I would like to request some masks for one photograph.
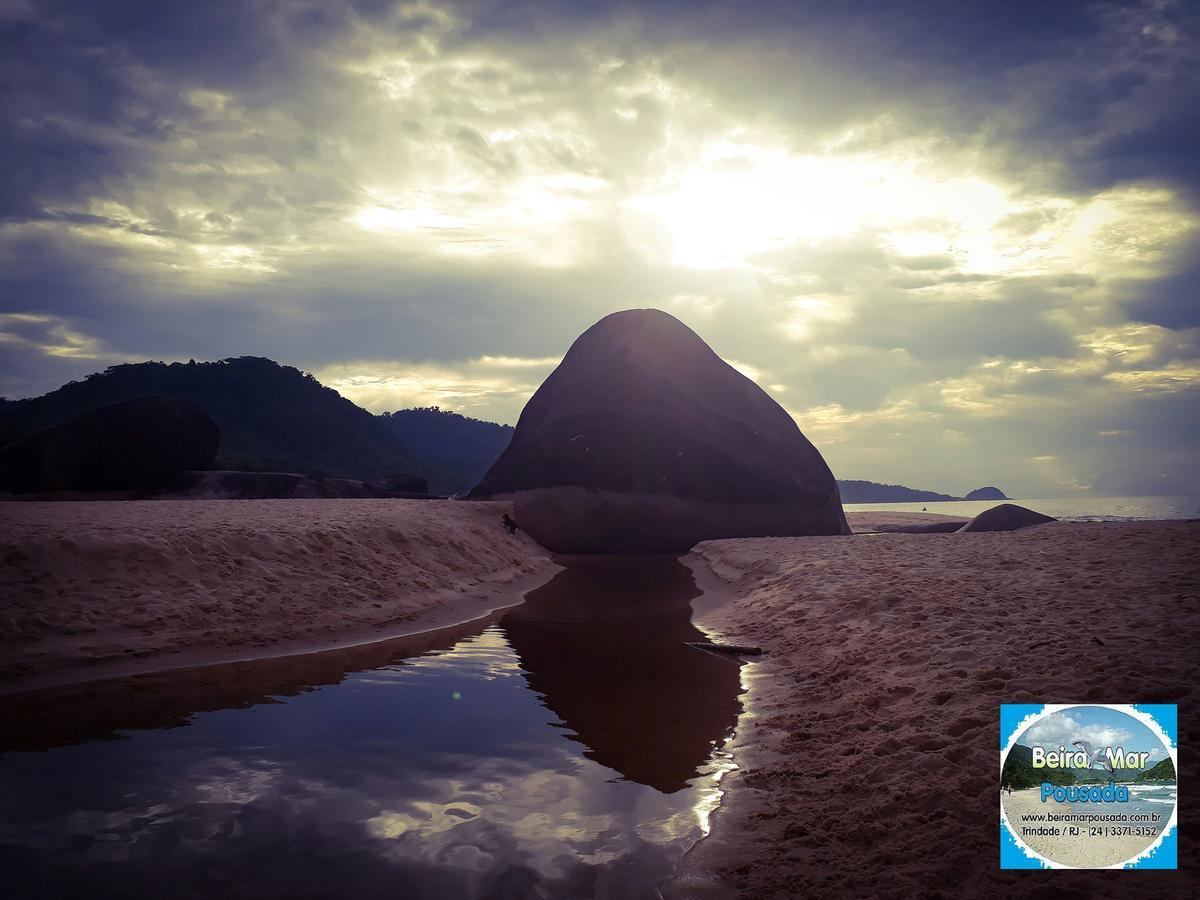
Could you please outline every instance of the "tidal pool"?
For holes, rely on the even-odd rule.
[[[672,556],[564,559],[565,569],[518,607],[472,628],[346,650],[152,675],[0,703],[0,868],[8,897],[431,898],[651,898],[687,848],[705,833],[721,775],[734,764],[720,748],[737,723],[741,694],[739,662],[686,645],[707,638],[691,622],[691,600],[699,595],[688,569]]]

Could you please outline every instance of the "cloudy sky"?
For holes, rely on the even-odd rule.
[[[1029,746],[1040,746],[1047,750],[1058,750],[1061,746],[1072,752],[1077,749],[1072,742],[1079,739],[1089,742],[1094,750],[1123,748],[1126,753],[1147,751],[1151,754],[1149,759],[1152,763],[1166,758],[1167,754],[1162,743],[1147,726],[1123,712],[1102,707],[1078,707],[1058,712],[1042,718],[1021,735],[1017,742]]]
[[[787,408],[841,477],[889,481],[957,493],[990,482],[1022,496],[1199,491],[1196,457],[1200,363],[1200,97],[1196,9],[1183,2],[682,3],[397,3],[390,0],[0,2],[0,395],[30,397],[117,362],[262,355],[301,367],[373,411],[429,403],[508,423],[579,332],[611,310],[650,305],[675,313]]]

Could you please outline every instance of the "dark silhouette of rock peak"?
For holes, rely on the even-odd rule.
[[[683,551],[700,540],[718,537],[848,533],[835,480],[817,449],[806,439],[791,416],[750,379],[719,358],[698,335],[680,321],[659,310],[639,309],[610,314],[583,333],[524,408],[511,443],[470,496],[512,496],[520,523],[549,549],[565,552]]]

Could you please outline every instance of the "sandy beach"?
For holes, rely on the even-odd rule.
[[[1050,798],[1043,804],[1038,787],[1001,795],[1001,800],[1005,815],[1017,833],[1028,846],[1049,859],[1079,866],[1100,867],[1117,864],[1139,853],[1160,834],[1165,822],[1152,825],[1136,824],[1139,829],[1153,828],[1153,835],[1115,834],[1096,835],[1088,834],[1086,826],[1077,829],[1078,833],[1072,834],[1063,825],[1051,826],[1058,834],[1043,834],[1038,832],[1047,828],[1036,821],[1037,816],[1045,814],[1060,816],[1081,812],[1080,806],[1057,802]],[[1113,810],[1104,809],[1099,812],[1109,813]],[[1025,817],[1032,817],[1027,823]],[[1170,817],[1164,812],[1164,818]]]
[[[998,871],[996,784],[997,706],[1002,702],[1195,702],[1200,673],[1192,648],[1200,641],[1200,523],[1056,524],[1009,534],[863,534],[859,536],[730,540],[703,543],[685,558],[702,589],[700,624],[718,640],[759,645],[767,652],[744,671],[748,705],[731,746],[740,769],[728,776],[712,834],[690,853],[665,896],[785,898],[804,883],[806,896],[1011,896],[1044,876]],[[10,691],[178,667],[351,645],[472,619],[513,603],[557,569],[547,553],[522,535],[507,536],[497,522],[508,504],[492,502],[322,500],[6,504],[0,508],[3,688]],[[134,723],[159,724],[200,708],[244,703],[312,680],[279,666],[237,675],[218,697],[201,676],[193,694],[139,704],[115,697]],[[1127,896],[1126,885],[1100,873],[1054,873],[1055,896]],[[1184,896],[1196,886],[1186,840],[1180,873],[1139,873],[1139,884],[1161,896]],[[856,532],[946,519],[913,513],[851,513]],[[1185,731],[1180,755],[1185,780],[1196,776],[1195,735]],[[38,740],[55,744],[91,727],[85,716],[74,731],[38,726]],[[371,661],[328,654],[328,679]]]
[[[369,500],[191,500],[130,502],[92,501],[0,503],[0,590],[7,600],[0,612],[0,692],[183,666],[329,648],[453,624],[513,603],[556,570],[549,553],[521,533],[509,537],[498,524],[508,502]],[[849,514],[856,532],[953,519],[945,516],[883,512]]]
[[[1043,890],[1056,897],[1130,896],[1129,874],[1080,872],[1001,872],[998,865],[998,705],[1003,702],[1170,702],[1187,711],[1196,702],[1200,673],[1194,650],[1200,637],[1200,523],[1054,524],[1014,533],[737,540],[701,543],[688,558],[703,586],[728,600],[699,621],[722,640],[765,648],[746,674],[750,715],[742,718],[733,746],[741,770],[728,776],[712,834],[689,854],[669,896],[771,898],[809,897],[1008,897]],[[1179,872],[1138,872],[1136,890],[1158,897],[1196,895],[1195,846],[1184,840]],[[1180,733],[1183,780],[1197,778],[1196,734],[1186,724]],[[1195,817],[1185,804],[1180,817],[1185,832]]]
[[[0,596],[0,692],[167,668],[342,646],[461,622],[519,602],[525,592],[558,570],[545,551],[522,534],[508,536],[499,523],[508,503],[386,500],[204,501],[0,503]]]

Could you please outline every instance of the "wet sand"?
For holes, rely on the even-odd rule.
[[[200,501],[0,503],[0,687],[0,691],[41,687],[157,670],[358,644],[469,620],[513,604],[559,569],[546,552],[523,535],[507,536],[499,522],[509,503],[387,500]]]
[[[896,535],[706,541],[688,557],[701,587],[728,600],[698,621],[721,640],[765,648],[746,670],[747,707],[732,748],[740,770],[728,776],[712,836],[691,851],[667,897],[867,897],[1181,897],[1198,895],[1196,842],[1182,840],[1179,872],[999,871],[998,706],[1004,702],[1164,702],[1180,704],[1182,780],[1195,783],[1199,734],[1188,723],[1200,692],[1200,523],[1053,524],[1013,533]],[[1184,833],[1198,827],[1185,788],[1180,820]]]
[[[937,525],[964,525],[970,520],[963,517],[932,513],[910,512],[901,512],[886,510],[876,511],[855,511],[846,513],[847,522],[855,534],[883,532],[893,529],[927,527]]]

